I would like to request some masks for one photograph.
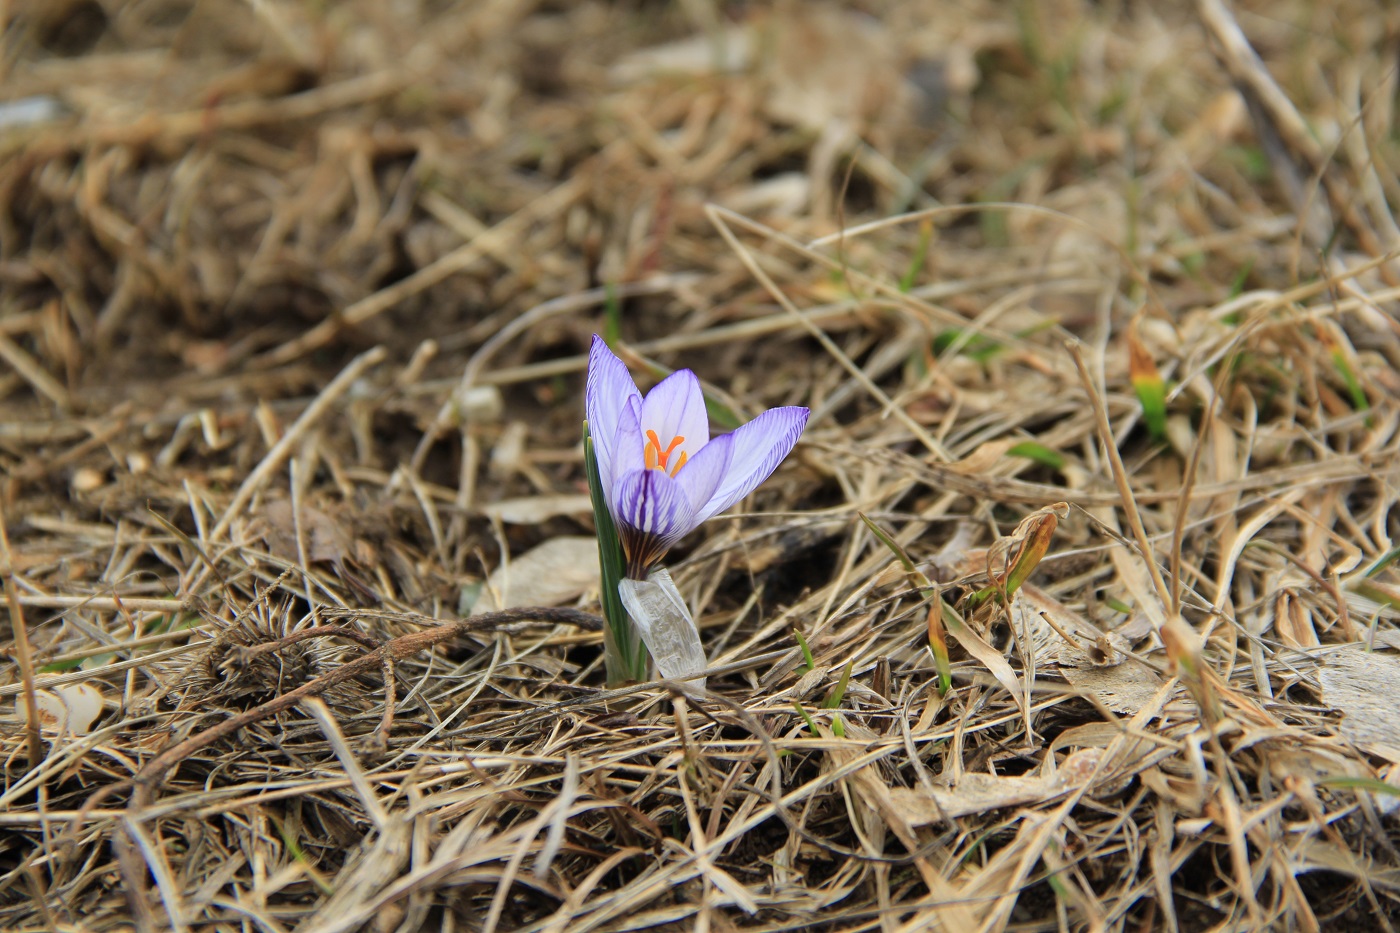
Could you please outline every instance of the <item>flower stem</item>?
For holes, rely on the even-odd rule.
[[[601,601],[606,623],[604,627],[604,656],[607,684],[611,686],[648,680],[648,654],[639,632],[627,613],[617,588],[624,575],[625,560],[615,524],[606,506],[595,451],[586,421],[584,425],[585,460],[599,547],[601,578]]]
[[[646,681],[648,677],[648,653],[639,633],[629,617],[624,610],[620,624],[614,624],[610,619],[604,630],[604,657],[607,682],[609,687],[619,686],[629,683]]]

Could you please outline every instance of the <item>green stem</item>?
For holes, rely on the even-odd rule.
[[[586,421],[584,425],[585,460],[599,547],[601,578],[601,602],[606,623],[604,627],[604,660],[608,686],[616,686],[631,682],[642,682],[648,679],[648,654],[640,635],[627,613],[619,595],[618,586],[624,575],[625,561],[616,527],[606,506],[594,448]]]

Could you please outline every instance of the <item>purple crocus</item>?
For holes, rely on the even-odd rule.
[[[626,559],[626,576],[640,581],[677,541],[709,518],[738,502],[770,475],[793,448],[807,421],[809,410],[803,407],[781,407],[767,410],[733,432],[710,438],[708,416],[698,378],[688,368],[671,373],[643,398],[625,365],[596,334],[591,345],[585,405],[606,504],[617,526]]]

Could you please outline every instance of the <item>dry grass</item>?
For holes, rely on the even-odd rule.
[[[1400,740],[1397,730],[1400,354],[1394,15],[1372,5],[995,3],[679,4],[22,0],[3,9],[3,98],[56,101],[49,120],[0,130],[0,459],[5,478],[0,547],[8,609],[0,635],[0,927],[16,930],[726,930],[1395,929],[1400,923]],[[787,403],[814,409],[804,443],[748,506],[689,539],[670,563],[701,624],[712,667],[704,698],[659,683],[605,690],[588,567],[531,562],[533,545],[590,531],[578,434],[587,335],[613,325],[637,373],[695,368],[724,419]],[[1022,518],[1064,502],[1049,553],[1015,597],[973,603]],[[942,695],[929,642],[930,603],[857,513],[896,539],[968,627],[951,630],[952,688]],[[512,600],[582,601],[574,608],[460,616],[502,595],[485,578],[515,557]],[[69,729],[27,729],[23,710],[63,707]],[[100,692],[101,714],[87,722],[74,683]]]

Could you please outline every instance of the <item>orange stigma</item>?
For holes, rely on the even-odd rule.
[[[678,445],[684,443],[684,437],[678,435],[672,438],[668,446],[663,450],[659,438],[654,430],[646,431],[647,441],[644,448],[644,459],[646,468],[651,469],[659,468],[667,472],[674,477],[688,459],[688,454],[682,450],[674,467],[668,470],[668,460]]]

